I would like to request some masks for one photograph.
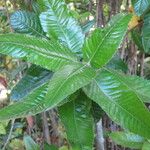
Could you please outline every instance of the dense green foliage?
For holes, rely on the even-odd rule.
[[[85,36],[83,29],[73,16],[63,0],[41,0],[39,10],[40,14],[26,11],[18,11],[11,15],[10,22],[12,27],[16,33],[0,35],[0,53],[6,55],[28,62],[32,64],[26,74],[13,89],[10,98],[16,102],[0,110],[0,120],[9,120],[34,115],[47,110],[58,107],[60,117],[66,129],[68,140],[73,150],[90,150],[93,148],[95,127],[94,121],[94,117],[91,112],[93,101],[101,107],[109,117],[124,129],[134,133],[121,132],[119,133],[111,133],[110,136],[116,143],[133,148],[143,148],[145,150],[149,146],[148,139],[150,139],[150,112],[143,102],[150,102],[150,81],[144,79],[136,76],[125,75],[124,68],[116,71],[118,64],[114,64],[115,55],[123,40],[128,30],[128,24],[131,19],[131,14],[120,13],[113,17],[108,23],[105,28],[99,28],[89,32],[88,36]],[[133,1],[137,15],[142,16],[144,20],[142,31],[142,37],[138,30],[132,30],[132,37],[139,48],[148,53],[150,48],[149,40],[150,35],[148,31],[149,29],[149,14],[144,14],[148,12],[150,2],[146,0],[144,1],[138,0],[137,2]],[[39,149],[38,145],[28,137],[25,137],[25,146],[29,147],[33,146]],[[111,66],[116,65],[116,68]]]

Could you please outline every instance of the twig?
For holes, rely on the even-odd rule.
[[[143,77],[144,75],[144,63],[145,55],[142,51],[141,53],[140,56],[140,76]]]
[[[104,143],[103,130],[102,123],[102,119],[100,119],[100,120],[96,125],[96,134],[97,132],[96,141],[96,149],[99,150],[104,150]]]
[[[42,115],[43,123],[43,127],[44,137],[47,143],[50,144],[51,144],[51,142],[49,130],[47,118],[47,116],[46,112],[43,112]]]
[[[3,150],[5,150],[7,145],[9,142],[11,138],[12,133],[15,121],[15,120],[14,118],[11,122],[11,126],[8,137],[2,149]]]

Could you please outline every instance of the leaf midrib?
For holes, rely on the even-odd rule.
[[[71,72],[68,76],[62,83],[56,91],[51,98],[51,101],[50,102],[53,103],[54,99],[57,94],[58,92],[59,94],[59,92],[68,79],[72,77],[72,75],[73,77],[75,73],[76,75],[76,71],[77,72],[83,68],[86,67],[85,65],[81,67],[73,72]],[[58,102],[54,104],[53,107],[57,106]],[[49,92],[50,91],[48,91],[45,97],[46,97]],[[40,106],[41,104],[41,100],[39,104]],[[47,107],[50,109],[51,109],[51,107]],[[47,101],[46,99],[45,103]],[[37,111],[36,115],[38,113]],[[47,100],[49,101],[49,99]],[[37,107],[36,105],[35,107]],[[45,109],[47,109],[46,107]],[[70,76],[70,74],[71,74],[71,75]],[[50,104],[51,103],[49,103],[49,104]],[[30,108],[30,110],[31,110],[31,109]]]
[[[135,92],[138,97],[141,101],[143,103],[144,102],[141,97],[142,96],[147,98],[148,100],[149,98],[149,97],[143,93],[143,92],[138,89],[135,88],[131,86],[128,86],[128,84],[126,84],[131,91]],[[119,79],[123,82],[124,82],[121,78]],[[131,82],[130,80],[129,82]]]
[[[57,10],[56,12],[55,10],[50,4],[49,6],[51,9],[52,14],[53,12],[53,17],[54,15],[56,20],[55,21],[57,24],[59,28],[62,32],[64,34],[65,40],[66,41],[68,42],[65,42],[68,46],[69,49],[73,50],[72,45],[70,43],[70,39],[69,39],[67,34],[65,33],[63,28],[61,28],[65,26],[59,24],[58,20],[60,20],[58,16],[55,14],[57,14]],[[50,10],[48,11],[47,12],[47,13],[51,11]],[[69,19],[71,18],[66,18]],[[49,1],[49,3],[50,3],[50,2]]]
[[[134,5],[136,6],[138,11],[136,12],[140,14],[137,15],[141,15],[141,13],[147,11],[147,10],[150,5],[150,4],[148,5],[144,11],[143,12],[142,6],[144,2],[144,0],[141,0],[137,1],[138,2]],[[138,5],[139,7],[140,8],[137,7]]]
[[[49,101],[49,99],[47,99],[45,100],[37,102],[39,103],[35,105],[37,106],[32,106],[29,108],[25,110],[20,113],[20,114],[22,116],[16,115],[20,117],[15,117],[17,118],[24,117],[30,115],[36,115],[36,114],[41,112],[41,108],[38,106],[43,105],[43,101],[47,104],[47,102],[52,102],[53,104],[53,101]],[[76,73],[77,72],[87,66],[85,65],[81,67],[73,72],[72,72],[68,75],[71,75],[67,77],[59,87],[55,93],[52,97],[51,99],[55,100],[54,99],[57,94],[61,89],[68,79],[75,75]],[[49,93],[48,88],[47,86],[47,92],[45,96],[44,95],[45,99],[47,95]],[[23,101],[21,102],[17,102],[19,103],[26,104],[27,101]],[[36,113],[32,112],[37,108],[39,108],[37,112]],[[46,105],[45,110],[47,109],[51,109],[51,107],[47,107]],[[57,106],[58,102],[54,104],[53,107]],[[10,119],[12,116],[9,117],[9,118]],[[27,103],[28,105],[30,104],[28,103]],[[43,112],[43,107],[42,110]],[[36,101],[38,101],[37,99]],[[28,102],[30,102],[29,100]]]
[[[96,49],[94,53],[91,57],[88,63],[92,63],[91,62],[97,53],[99,49],[103,44],[104,43],[106,38],[108,37],[111,32],[118,24],[116,22],[113,26],[112,24],[110,28],[104,37],[102,39],[100,43]],[[119,22],[124,19],[125,16],[121,17],[120,20],[119,18],[117,22]]]
[[[76,119],[75,115],[76,111],[75,110],[75,101],[73,99],[73,110],[74,114],[73,115],[73,119],[75,124],[75,128],[76,134],[78,138],[79,139],[80,139],[80,135],[79,137],[77,126],[77,123],[75,117]],[[81,150],[84,150],[82,145],[80,141],[80,140],[79,141],[78,139]]]
[[[138,98],[142,103],[143,105],[143,102],[139,96],[138,92],[136,89],[132,88],[132,86],[129,86],[129,85],[125,83],[123,79],[119,77],[118,76],[115,72],[112,73],[109,69],[105,68],[103,68],[112,74],[116,74],[114,75],[117,76],[118,80],[128,88],[133,92],[135,93]],[[147,97],[143,94],[142,94],[139,92],[139,93],[144,96]]]
[[[116,103],[116,102],[110,99],[112,98],[110,97],[103,92],[103,90],[101,90],[102,93],[110,100],[111,100],[111,102],[115,104],[117,106],[121,108],[121,110],[123,110],[132,117],[136,120],[142,124],[149,130],[150,128],[146,126],[145,125],[143,121],[141,122],[142,121],[137,118],[135,118],[135,116],[129,112],[124,108]],[[100,87],[99,86],[99,85],[97,81],[96,80],[95,78],[94,81],[96,84],[99,90],[102,88]]]
[[[12,119],[12,116],[16,116],[15,118],[19,118],[32,115],[36,115],[38,113],[30,113],[30,111],[35,110],[33,109],[37,108],[37,106],[32,106],[32,110],[31,107],[25,110],[20,113],[19,112],[17,116],[16,114],[14,115],[14,114],[9,116],[9,117],[6,118],[8,119]],[[30,99],[19,102],[15,103],[19,105],[20,103],[25,104],[27,103],[28,106],[30,104],[26,102],[32,102],[29,100]],[[44,90],[46,90],[48,89],[48,84],[47,87],[44,88]],[[38,98],[38,95],[36,101],[40,99],[37,99],[40,97],[40,93]],[[4,116],[4,119],[1,120],[6,120]],[[10,106],[8,104],[8,106],[6,108]],[[29,113],[26,115],[24,114]],[[40,88],[42,85],[39,87]],[[45,93],[45,95],[44,98],[46,95]],[[43,92],[43,91],[42,90],[42,92]],[[46,91],[44,91],[44,92],[45,92]],[[13,104],[12,103],[12,105],[13,105]],[[1,111],[1,110],[0,109],[0,111]],[[17,117],[18,116],[20,117]]]
[[[61,59],[62,58],[66,60],[68,60],[75,63],[81,63],[73,59],[74,57],[74,56],[69,59],[69,57],[65,57],[67,56],[62,53],[60,54],[63,54],[63,58],[62,55],[60,55],[56,53],[55,54],[49,53],[51,51],[41,51],[37,46],[35,47],[36,46],[31,46],[17,43],[16,42],[12,42],[0,41],[0,43],[4,44],[5,43],[11,44],[15,46],[18,45],[16,46],[21,46],[25,48],[30,49],[31,47],[32,50],[36,49],[37,51],[38,53],[39,51],[39,55],[41,53],[47,56],[46,57],[48,56],[46,55],[51,56],[57,57]],[[46,49],[42,48],[40,49],[44,49],[44,50]]]
[[[47,37],[43,35],[39,32],[33,28],[29,26],[26,22],[18,17],[17,19],[21,22],[19,23],[22,24],[26,26],[30,29],[37,33],[38,35],[42,37],[47,38]],[[42,26],[41,29],[42,31]],[[38,23],[39,23],[39,22],[38,21]]]
[[[51,99],[55,99],[53,98],[58,94],[55,94],[59,92],[59,89],[60,91],[63,86],[67,81],[67,80],[73,76],[78,72],[80,71],[78,70],[82,70],[85,66],[86,68],[86,65],[84,65],[78,68],[78,69],[74,71],[67,75],[69,76],[63,81],[61,86],[59,86],[59,87],[56,91]],[[71,74],[71,75],[70,76],[70,74]],[[51,100],[51,102],[52,102],[52,101]],[[57,104],[56,103],[56,105],[57,105]]]

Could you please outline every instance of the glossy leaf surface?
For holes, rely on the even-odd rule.
[[[18,33],[23,33],[33,35],[39,36],[43,36],[44,33],[42,28],[40,22],[38,15],[32,12],[24,11],[17,11],[11,15],[10,19],[10,23],[14,31]]]
[[[22,98],[26,96],[30,93],[35,89],[37,88],[46,82],[52,77],[53,73],[38,66],[34,65],[32,65],[27,71],[27,73],[25,75],[17,84],[12,90],[11,92],[10,99],[13,101],[18,101],[22,99]]]
[[[96,75],[95,70],[93,70],[93,68],[81,65],[76,65],[72,66],[68,65],[69,66],[66,66],[56,73],[55,73],[53,77],[50,81],[48,91],[49,91],[46,97],[49,98],[51,97],[51,99],[49,103],[49,105],[53,106],[58,104],[68,96],[72,94],[79,89],[84,86],[91,82],[91,81]]]
[[[68,65],[70,66],[66,66],[54,74],[52,78],[49,82],[49,83],[43,85],[35,90],[30,94],[23,99],[22,101],[8,106],[0,110],[0,120],[6,120],[14,118],[18,118],[23,117],[29,115],[33,115],[41,112],[55,107],[66,98],[73,93],[82,87],[88,84],[95,76],[95,71],[91,68],[81,65],[76,65],[72,66]]]
[[[67,48],[63,46],[59,43],[55,41],[49,41],[45,39],[39,38],[34,37],[25,35],[17,34],[2,34],[4,35],[0,35],[0,53],[8,55],[14,57],[14,58],[23,59],[34,64],[42,66],[42,67],[50,70],[55,71],[68,64],[75,63],[77,63],[77,59],[71,51]]]
[[[135,92],[132,90],[130,88],[126,83],[125,81],[121,80],[121,79],[117,72],[112,70],[104,69],[99,73],[94,81],[88,86],[84,89],[84,90],[88,96],[101,106],[101,107],[108,115],[111,119],[120,125],[124,128],[129,130],[130,131],[139,135],[141,135],[148,138],[150,137],[150,123],[149,125],[150,119],[150,114],[148,110]]]
[[[113,132],[109,135],[110,137],[115,143],[124,147],[132,148],[137,149],[141,149],[145,140],[144,138],[138,135],[132,134],[134,133],[122,132]]]
[[[148,14],[144,16],[144,23],[142,29],[142,39],[144,50],[146,53],[150,53],[150,31],[149,33],[150,29],[150,20],[149,22],[150,18],[150,14]]]
[[[117,74],[119,80],[122,82],[123,82],[130,88],[128,89],[136,93],[140,99],[144,102],[150,102],[150,93],[149,95],[150,87],[150,80],[147,80],[141,77],[135,76],[131,76],[120,73]]]
[[[88,21],[82,26],[82,30],[85,34],[89,32],[92,27],[93,27],[96,22],[94,18],[93,20],[89,21]]]
[[[37,3],[39,7],[39,9],[41,12],[46,11],[45,1],[43,0],[37,0]]]
[[[86,41],[83,48],[84,60],[88,62],[93,66],[97,68],[99,68],[103,66],[109,62],[112,57],[113,57],[121,43],[126,33],[131,16],[129,15],[123,14],[119,14],[115,16],[114,16],[104,29],[96,29],[92,34]]]
[[[80,52],[84,41],[84,35],[83,35],[81,27],[79,26],[77,21],[72,17],[64,1],[62,0],[43,0],[44,3],[47,7],[47,11],[42,13],[41,12],[40,18],[42,26],[44,31],[48,33],[49,37],[51,37],[57,39],[58,39],[64,43],[68,48],[74,52]]]
[[[142,15],[149,9],[150,5],[150,0],[136,0],[138,1],[134,2],[134,9],[137,15],[140,16]]]
[[[94,134],[94,125],[92,116],[90,111],[91,109],[91,102],[84,93],[80,91],[77,97],[74,98],[73,97],[71,101],[65,104],[59,108],[59,115],[65,127],[67,135],[67,137],[71,145],[73,150],[85,150],[89,149],[89,150],[93,148]]]
[[[132,91],[137,94],[137,95],[140,99],[141,101],[149,103],[147,102],[150,102],[150,93],[149,95],[150,87],[150,80],[148,80],[138,76],[134,76],[126,75],[120,72],[116,73],[118,72],[114,71],[112,72],[115,73],[117,75],[118,79],[119,80],[128,86],[129,90]]]
[[[38,113],[38,109],[35,108],[39,107],[39,103],[40,105],[44,100],[47,93],[48,85],[48,83],[45,83],[45,84],[41,86],[28,95],[22,99],[21,100],[21,101],[15,103],[7,106],[2,109],[0,109],[0,119],[3,120],[10,120],[14,118],[19,118],[24,117],[29,115],[30,116],[36,114],[37,111]]]

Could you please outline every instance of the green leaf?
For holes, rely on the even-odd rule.
[[[102,117],[104,113],[104,112],[101,108],[96,102],[92,101],[91,112],[93,116],[95,124],[96,122],[97,124],[98,120],[99,122]]]
[[[131,0],[132,6],[136,4],[135,3],[138,1],[136,0]]]
[[[8,120],[10,119],[23,117],[29,115],[33,115],[41,112],[55,107],[66,98],[82,87],[88,84],[95,76],[95,71],[91,68],[86,66],[80,65],[68,65],[63,68],[54,74],[51,80],[43,85],[36,89],[31,93],[27,96],[23,98],[23,100],[14,104],[8,106],[2,109],[0,109],[0,120]]]
[[[128,21],[129,23],[131,16],[129,15],[123,14],[119,14],[115,16],[112,19],[104,29],[96,29],[92,34],[86,41],[83,47],[84,60],[89,62],[93,67],[98,68],[102,67],[109,62],[112,57],[113,57],[121,43],[126,33],[128,25]]]
[[[111,69],[119,70],[120,71],[127,72],[128,68],[126,63],[117,55],[115,55],[108,63],[106,67],[107,67]]]
[[[36,1],[32,1],[31,4],[33,6],[31,6],[34,12],[38,15],[42,12],[41,5],[40,7],[37,1],[39,0]]]
[[[66,66],[56,73],[55,73],[53,77],[50,81],[48,91],[49,91],[46,97],[48,98],[46,99],[51,99],[51,101],[49,103],[50,106],[56,105],[73,93],[82,87],[83,87],[89,83],[90,83],[92,79],[96,76],[96,73],[94,69],[85,65],[70,65]]]
[[[143,145],[142,150],[150,150],[150,143],[149,142],[145,142]]]
[[[58,150],[58,148],[54,145],[50,145],[46,143],[44,145],[44,150]]]
[[[9,144],[9,148],[6,149],[14,149],[15,148],[17,150],[24,150],[25,149],[24,146],[23,140],[18,138],[12,138]],[[37,150],[39,150],[38,148]],[[30,150],[30,149],[29,148],[29,150]]]
[[[142,39],[144,50],[146,53],[150,53],[150,31],[149,33],[150,29],[150,21],[149,23],[150,18],[150,14],[148,14],[144,16],[144,24],[142,28]]]
[[[55,71],[68,64],[77,63],[77,59],[71,51],[67,48],[63,46],[59,43],[55,41],[49,41],[45,39],[35,37],[19,34],[3,34],[1,35],[0,36],[0,53],[2,54],[9,55],[15,58],[22,59],[23,59],[34,64],[39,65],[44,68],[54,71]]]
[[[43,0],[37,0],[37,3],[39,8],[41,12],[46,11],[45,1]]]
[[[144,14],[146,12],[147,12],[150,7],[150,0],[136,0],[138,1],[134,2],[134,9],[137,15],[140,16]]]
[[[40,150],[40,146],[36,143],[35,142],[30,136],[26,135],[26,137],[25,135],[23,139],[25,146],[26,150]]]
[[[129,88],[129,90],[130,90],[136,93],[139,98],[144,102],[150,102],[150,93],[149,95],[150,87],[150,80],[147,80],[141,77],[135,76],[123,75],[125,74],[118,73],[117,75],[119,80],[125,83]]]
[[[149,94],[150,88],[150,80],[148,80],[138,76],[134,76],[126,75],[120,72],[117,73],[116,71],[113,71],[117,76],[119,80],[127,85],[130,91],[132,91],[137,94],[137,95],[140,99],[141,100],[144,102],[149,103],[150,101],[150,92]]]
[[[20,100],[26,96],[30,93],[35,89],[37,88],[46,82],[52,77],[53,73],[38,66],[34,65],[32,65],[27,71],[27,73],[25,75],[19,82],[12,90],[11,92],[10,99],[13,101],[18,101]]]
[[[6,130],[3,124],[0,123],[0,135],[5,135],[6,134]]]
[[[109,135],[110,137],[115,143],[124,147],[132,148],[137,149],[141,149],[144,141],[146,140],[142,137],[138,135],[132,134],[134,133],[120,132],[113,132]]]
[[[7,133],[6,127],[8,126],[9,121],[2,121],[4,122],[0,122],[0,135],[6,135]]]
[[[91,100],[88,99],[84,93],[80,91],[75,99],[73,99],[69,102],[65,104],[59,108],[59,114],[62,121],[65,127],[68,139],[71,145],[73,150],[89,150],[93,149],[94,133],[94,124],[92,116],[90,111],[91,109]]]
[[[12,27],[15,32],[28,34],[33,35],[44,37],[43,36],[44,33],[42,28],[40,22],[38,15],[35,14],[35,13],[27,11],[17,11],[11,15],[10,19],[10,23]]]
[[[84,90],[88,96],[101,106],[101,107],[108,115],[111,119],[120,125],[124,128],[136,134],[140,135],[144,137],[150,138],[150,114],[148,110],[135,92],[127,85],[125,81],[121,79],[120,75],[115,71],[106,69],[103,69],[97,76],[95,80],[88,86],[87,86]]]
[[[60,150],[69,150],[68,147],[69,146],[63,146],[58,149]]]
[[[150,102],[150,93],[149,95],[150,87],[150,80],[148,80],[138,76],[133,76],[125,75],[121,73],[118,73],[117,75],[119,79],[120,80],[126,84],[129,88],[131,90],[137,94],[140,99],[144,102]]]
[[[139,31],[136,29],[135,29],[131,31],[131,36],[134,42],[137,46],[140,51],[144,51],[143,45],[142,42],[142,37],[140,31]]]
[[[15,118],[19,118],[32,115],[37,114],[37,113],[39,109],[37,109],[37,107],[41,107],[43,108],[45,96],[46,96],[48,88],[48,83],[45,83],[45,84],[41,86],[25,97],[20,101],[18,102],[7,106],[2,109],[0,109],[0,119],[3,120],[10,120],[14,118],[15,120]],[[43,101],[43,105],[41,104]]]
[[[84,41],[84,36],[82,33],[81,27],[79,26],[77,22],[70,14],[69,10],[68,10],[66,5],[63,0],[43,0],[43,1],[48,8],[49,9],[45,12],[41,13],[40,18],[42,26],[44,31],[48,33],[49,37],[51,37],[57,39],[58,39],[64,43],[68,48],[74,52],[80,52]]]
[[[96,21],[95,20],[94,18],[93,20],[87,21],[82,27],[82,29],[85,34],[89,32],[90,30],[94,25]]]

